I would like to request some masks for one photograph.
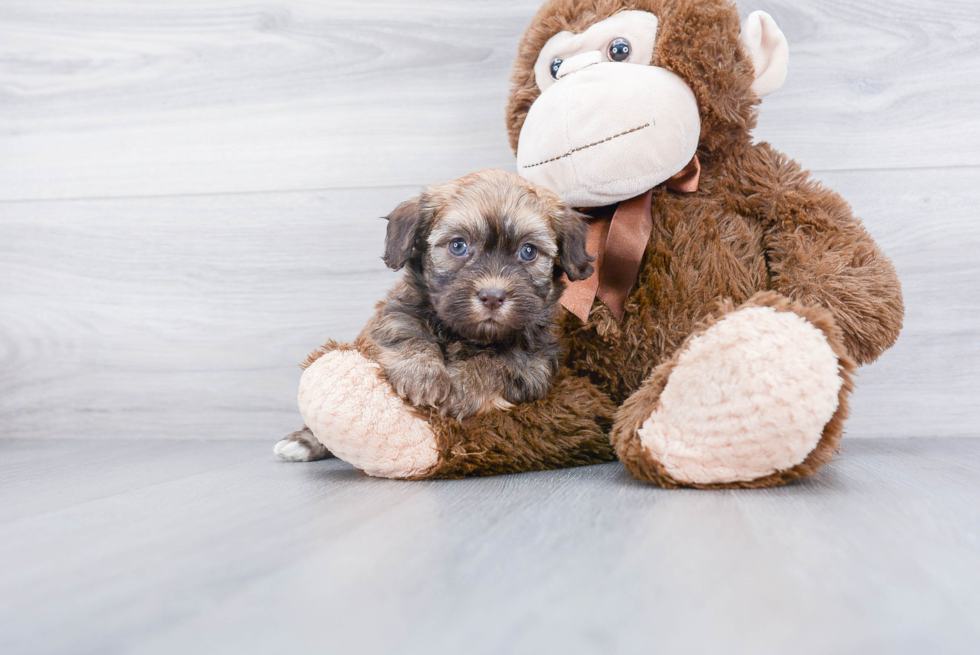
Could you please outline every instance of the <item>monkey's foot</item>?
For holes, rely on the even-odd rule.
[[[673,359],[655,370],[650,379],[621,408],[612,437],[618,453],[634,477],[666,486],[772,486],[812,474],[836,452],[846,411],[850,361],[841,349],[838,332],[829,313],[819,308],[805,308],[771,292],[759,295],[741,309],[727,312],[687,342]]]
[[[427,422],[415,415],[381,375],[380,366],[353,349],[338,349],[326,352],[306,369],[301,380],[298,399],[300,411],[306,424],[320,443],[336,456],[372,476],[392,478],[423,477],[437,465],[439,458],[435,435]]]

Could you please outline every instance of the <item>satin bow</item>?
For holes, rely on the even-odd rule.
[[[634,198],[619,203],[613,214],[611,207],[600,208],[590,217],[586,251],[597,254],[596,272],[587,279],[568,283],[560,304],[586,323],[596,296],[608,307],[619,323],[625,315],[625,302],[636,281],[643,255],[653,228],[651,209],[653,191],[661,188],[677,193],[692,193],[698,191],[701,167],[696,154],[688,165],[662,185]]]

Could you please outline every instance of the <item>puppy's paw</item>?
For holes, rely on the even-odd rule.
[[[442,408],[442,414],[453,417],[460,421],[471,417],[472,416],[480,415],[495,411],[507,412],[514,408],[516,405],[508,401],[502,396],[484,398],[482,401],[478,398],[471,398],[448,403]]]
[[[494,411],[501,411],[505,412],[511,410],[515,405],[505,399],[502,395],[483,393],[477,389],[460,388],[454,385],[448,399],[438,408],[443,416],[451,417],[461,421],[471,417]]]
[[[397,394],[412,405],[440,408],[449,396],[451,388],[450,375],[443,362],[430,358],[415,357],[410,359],[387,362],[384,367],[385,374]]]
[[[291,433],[275,444],[274,451],[277,456],[286,461],[297,462],[314,461],[332,457],[330,451],[319,442],[308,428],[304,427],[302,430]]]
[[[500,367],[493,358],[482,356],[452,363],[448,366],[451,382],[450,393],[439,409],[441,414],[462,421],[470,417],[494,411],[508,411],[515,406],[506,399],[504,392],[505,384],[501,377]]]
[[[504,397],[500,396],[491,400],[488,406],[484,406],[483,413],[494,409],[505,412],[509,411],[515,407],[515,404],[508,401]]]

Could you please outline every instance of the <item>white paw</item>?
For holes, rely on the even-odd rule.
[[[491,402],[491,407],[500,411],[509,411],[516,406],[512,403],[511,403],[501,396],[499,396]]]
[[[439,463],[439,455],[435,436],[427,422],[414,415],[406,404],[380,376],[380,367],[353,350],[335,350],[325,354],[308,367],[302,376],[298,397],[299,408],[305,422],[317,439],[336,456],[369,474],[377,477],[400,478],[424,475]]]
[[[822,332],[796,313],[776,311],[768,307],[752,307],[733,312],[691,341],[679,358],[659,399],[657,408],[637,432],[643,444],[672,477],[681,482],[707,484],[754,480],[801,463],[816,446],[839,404],[838,394],[843,383],[837,357]]]
[[[282,439],[274,446],[274,451],[277,456],[286,461],[295,462],[302,462],[311,461],[312,457],[312,451],[308,446],[299,441]]]

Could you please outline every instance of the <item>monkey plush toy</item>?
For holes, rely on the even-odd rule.
[[[320,444],[294,441],[296,459],[315,459],[332,453],[373,476],[420,479],[528,471],[589,464],[618,458],[635,478],[666,487],[764,487],[811,475],[837,453],[855,366],[873,361],[897,339],[903,316],[901,290],[893,266],[838,195],[815,181],[793,160],[751,137],[759,98],[778,89],[786,78],[787,40],[769,15],[755,11],[741,25],[737,8],[728,0],[549,0],[535,16],[519,47],[506,122],[520,175],[555,192],[567,204],[589,214],[589,252],[599,255],[594,276],[570,284],[562,299],[563,366],[547,398],[457,421],[405,404],[384,381],[363,340],[318,350],[305,370],[299,394],[300,411]]]

